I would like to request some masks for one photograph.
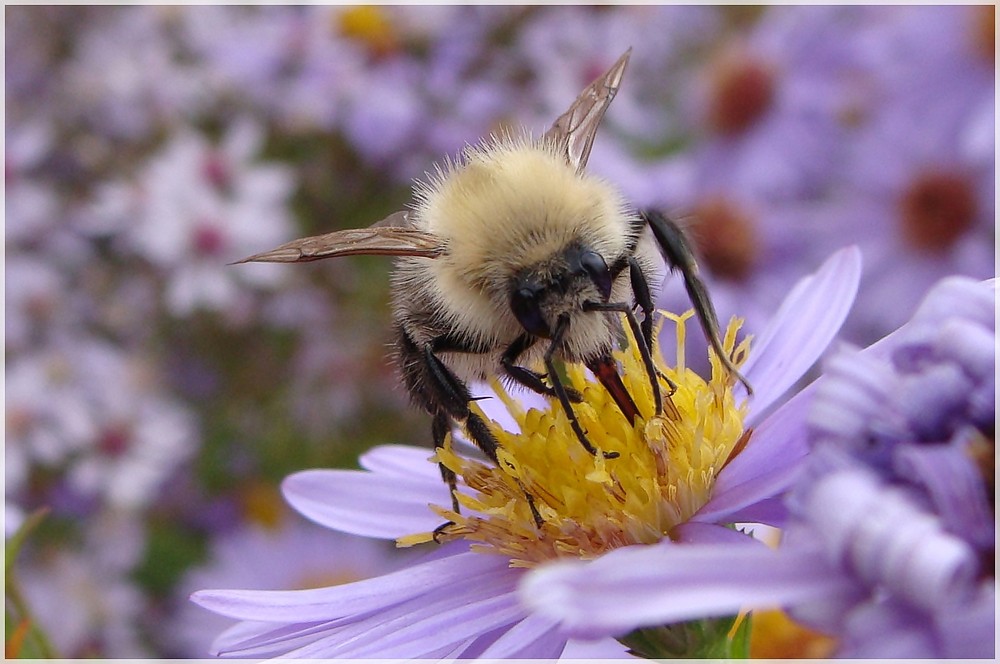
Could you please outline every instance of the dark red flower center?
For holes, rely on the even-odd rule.
[[[909,245],[919,250],[934,253],[946,251],[973,225],[977,211],[974,191],[967,179],[955,174],[942,172],[925,172],[914,179],[903,194],[899,202],[901,229],[904,238]]]
[[[119,457],[125,454],[129,448],[131,440],[131,433],[124,425],[112,425],[105,429],[101,434],[97,442],[97,449],[104,455],[110,457]]]
[[[718,64],[712,84],[707,118],[710,126],[715,132],[728,136],[744,132],[759,120],[771,107],[775,93],[775,80],[771,71],[762,63],[749,59],[737,59],[729,56]]]
[[[216,224],[208,221],[204,221],[197,224],[192,233],[192,243],[195,253],[200,256],[216,256],[220,255],[225,245],[225,234],[220,230]]]
[[[991,62],[995,62],[996,51],[995,18],[995,4],[975,6],[973,37],[975,50]]]
[[[694,209],[695,223],[692,228],[692,237],[696,244],[702,259],[714,275],[735,281],[742,281],[750,275],[756,262],[759,250],[757,235],[751,217],[730,201],[720,197],[713,197],[705,200]]]
[[[214,151],[210,151],[205,157],[202,163],[202,174],[213,187],[221,191],[228,190],[232,183],[232,174],[228,163],[223,155]]]

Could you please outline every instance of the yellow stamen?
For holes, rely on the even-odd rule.
[[[285,514],[285,506],[280,491],[272,485],[261,482],[247,484],[241,494],[241,502],[245,515],[248,519],[261,525],[273,531],[279,527]]]
[[[522,432],[514,435],[491,423],[491,430],[500,442],[499,467],[457,456],[447,445],[433,458],[458,474],[472,491],[458,496],[463,513],[436,506],[430,507],[445,521],[454,522],[439,533],[439,539],[470,539],[473,550],[508,555],[513,566],[528,566],[557,557],[592,558],[620,546],[660,541],[708,501],[716,477],[743,434],[744,404],[736,404],[732,389],[735,381],[716,356],[711,356],[712,378],[707,381],[684,366],[683,342],[688,313],[680,317],[665,313],[677,326],[678,366],[668,367],[654,347],[654,363],[675,386],[672,392],[668,382],[659,378],[663,401],[662,415],[656,416],[651,386],[635,341],[630,336],[627,350],[615,352],[624,383],[644,418],[630,424],[601,384],[588,377],[582,365],[569,365],[566,369],[567,380],[584,398],[572,408],[591,443],[604,452],[619,452],[618,459],[589,454],[574,435],[567,416],[554,398],[546,410],[526,409],[495,380],[493,387]],[[727,329],[723,345],[738,366],[745,360],[749,341],[735,342],[741,321],[734,319]],[[397,545],[408,546],[432,539],[430,532],[397,539]],[[537,527],[531,507],[532,501],[544,523]],[[470,407],[489,423],[476,403]]]

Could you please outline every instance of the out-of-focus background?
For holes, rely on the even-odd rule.
[[[199,588],[300,588],[375,575],[401,562],[391,544],[348,538],[318,529],[283,506],[278,483],[291,472],[312,467],[354,467],[359,453],[382,442],[430,445],[428,418],[412,410],[389,361],[388,258],[357,257],[301,266],[226,264],[296,237],[368,224],[407,204],[412,181],[488,132],[524,125],[537,135],[630,45],[632,61],[593,150],[589,168],[620,186],[637,206],[661,206],[691,227],[721,319],[740,314],[757,334],[793,283],[841,246],[859,244],[866,262],[858,300],[842,336],[847,343],[869,344],[905,321],[932,282],[949,273],[985,278],[995,275],[995,11],[987,5],[967,7],[493,7],[153,7],[6,6],[5,245],[5,529],[8,542],[42,507],[48,510],[18,550],[7,584],[7,656],[199,657],[226,622],[188,603],[187,594]],[[690,306],[678,283],[670,280],[659,303],[677,312]],[[704,339],[691,339],[690,358],[704,353]]]

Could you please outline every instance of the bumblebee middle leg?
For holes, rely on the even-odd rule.
[[[662,414],[662,398],[657,377],[658,373],[652,359],[649,346],[646,339],[645,331],[641,329],[639,324],[631,307],[623,302],[613,303],[585,302],[583,308],[587,311],[610,311],[624,313],[631,329],[648,375],[651,386],[655,407],[655,414],[658,416]],[[652,319],[647,314],[647,319]]]

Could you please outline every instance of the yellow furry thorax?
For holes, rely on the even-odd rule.
[[[466,149],[459,160],[446,162],[426,183],[417,183],[415,213],[420,226],[444,239],[448,246],[448,256],[442,257],[469,283],[485,289],[495,282],[498,274],[543,261],[556,250],[574,241],[581,241],[603,255],[619,255],[625,244],[632,215],[622,194],[614,187],[596,176],[577,172],[547,143],[506,136],[492,139]]]

